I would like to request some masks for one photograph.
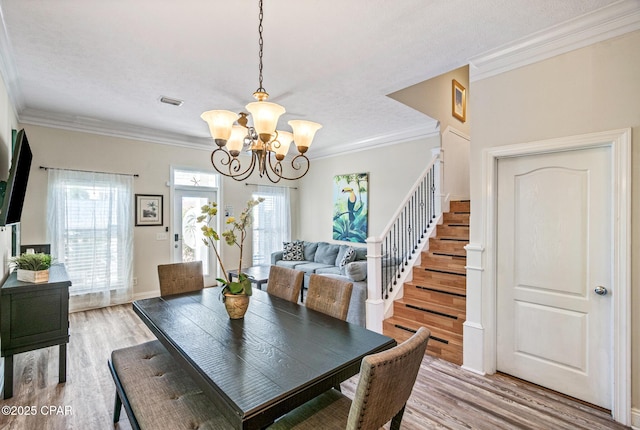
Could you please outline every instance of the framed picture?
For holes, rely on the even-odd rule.
[[[163,226],[163,195],[157,195],[135,194],[135,209],[136,213],[135,226]]]
[[[462,122],[466,122],[466,89],[458,82],[454,79],[452,82],[452,115],[456,118]]]
[[[368,173],[351,173],[353,174],[335,175],[333,183],[333,239],[343,241],[361,243],[365,243],[368,233],[368,196],[369,192],[368,177]]]

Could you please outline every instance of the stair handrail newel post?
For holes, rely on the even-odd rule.
[[[384,301],[382,297],[382,289],[378,287],[382,278],[382,242],[381,238],[375,237],[366,238],[367,248],[367,295],[365,317],[366,315],[366,327],[370,330],[380,333],[383,333],[384,307]]]
[[[420,253],[428,243],[428,239],[434,231],[436,223],[440,221],[442,213],[442,149],[438,147],[431,150],[432,156],[431,161],[415,182],[380,236],[367,238],[367,282],[366,327],[371,330],[382,333],[383,321],[388,311],[392,310],[391,304],[401,290],[400,286],[406,281],[411,279],[411,266],[420,259]],[[399,286],[394,291],[394,284]]]

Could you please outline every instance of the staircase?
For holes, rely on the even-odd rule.
[[[394,338],[400,343],[408,338],[421,326],[427,327],[432,332],[426,353],[457,364],[462,364],[462,342],[463,326],[466,316],[466,252],[464,248],[469,239],[469,218],[470,206],[469,201],[450,202],[450,212],[443,214],[443,224],[436,227],[436,237],[429,239],[429,249],[421,254],[421,265],[413,267],[413,280],[404,284],[404,297],[394,302],[394,315],[383,323],[383,333]]]

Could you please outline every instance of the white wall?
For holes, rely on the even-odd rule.
[[[365,172],[369,173],[369,229],[368,236],[379,236],[419,175],[428,165],[431,159],[430,149],[440,146],[440,137],[437,133],[435,136],[414,141],[320,159],[312,160],[310,172],[300,181],[299,200],[300,198],[298,236],[293,237],[303,240],[332,242],[333,181],[334,175]]]
[[[134,180],[134,192],[144,194],[162,194],[164,198],[164,227],[134,227],[134,275],[139,280],[134,289],[134,298],[153,296],[159,294],[159,286],[157,276],[157,265],[172,262],[172,242],[173,232],[169,182],[171,166],[195,168],[213,172],[210,162],[210,150],[200,150],[51,128],[24,125],[33,153],[33,160],[22,217],[21,228],[21,243],[43,243],[46,239],[46,214],[47,172],[38,166],[137,174],[141,175]],[[233,180],[224,178],[222,186],[222,206],[231,205],[238,214],[245,205],[255,188]],[[232,267],[237,265],[238,250],[225,245],[221,248],[226,265]],[[245,267],[251,264],[250,237],[243,256]],[[156,234],[165,232],[165,227],[169,227],[168,240],[156,240]],[[252,183],[265,182],[251,178]]]
[[[613,39],[473,83],[473,96],[469,101],[474,117],[472,134],[470,171],[471,183],[471,213],[470,242],[482,244],[484,219],[481,208],[482,194],[482,149],[490,147],[631,127],[632,132],[632,310],[632,384],[632,406],[640,409],[640,312],[640,266],[638,258],[640,249],[640,125],[640,31]]]
[[[467,101],[471,95],[469,83],[469,66],[467,65],[393,93],[388,96],[439,121],[442,138],[443,164],[443,180],[442,189],[447,201],[452,200],[469,200],[469,165],[469,144],[468,137],[470,132],[471,116],[472,112],[467,105],[466,121],[462,122],[452,115],[452,83],[454,79],[466,89]]]
[[[469,82],[469,66],[467,65],[393,93],[388,96],[423,113],[439,121],[441,133],[449,127],[451,127],[469,136],[471,120],[471,113],[467,105],[466,120],[464,123],[452,116],[452,80],[454,79],[464,86],[466,90],[467,102],[471,96]]]

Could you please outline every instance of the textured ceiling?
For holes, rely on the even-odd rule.
[[[0,0],[4,32],[0,57],[4,78],[21,121],[124,133],[146,130],[158,136],[192,145],[209,145],[207,125],[199,117],[202,111],[213,109],[242,110],[258,86],[257,0]],[[426,133],[435,125],[431,119],[385,95],[467,64],[468,59],[491,49],[607,5],[615,0],[295,0],[264,0],[264,86],[273,100],[288,109],[280,121],[280,128],[287,129],[287,120],[301,118],[323,123],[309,154],[349,143],[362,143],[403,135]],[[160,95],[185,100],[180,108],[159,103]]]

